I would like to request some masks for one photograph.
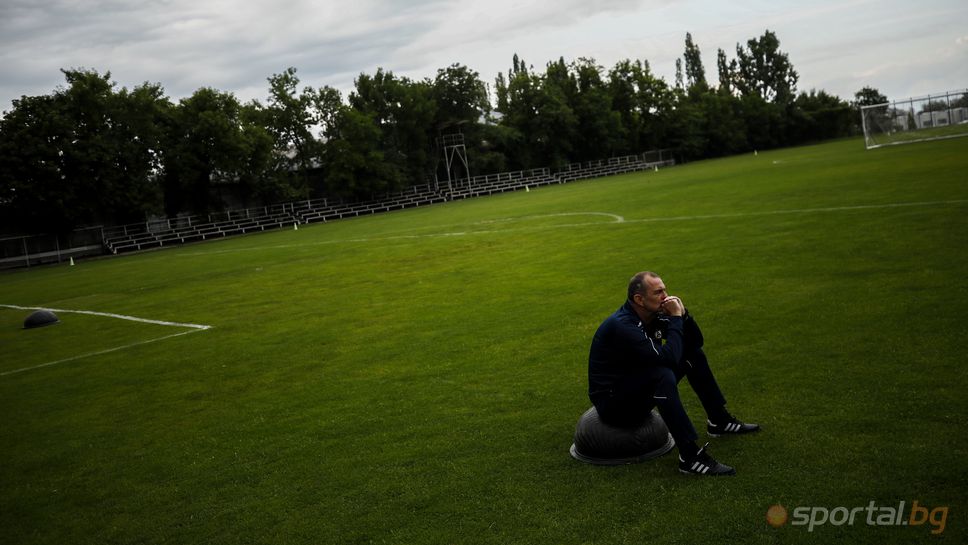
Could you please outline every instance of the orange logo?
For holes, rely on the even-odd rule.
[[[768,523],[775,528],[778,528],[786,523],[788,518],[788,514],[786,508],[781,505],[777,504],[772,506],[767,510],[766,517]]]

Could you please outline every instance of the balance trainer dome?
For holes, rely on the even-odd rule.
[[[582,415],[578,422],[570,452],[574,458],[583,462],[600,465],[616,465],[636,463],[663,455],[672,449],[674,442],[662,418],[654,410],[639,426],[632,428],[622,428],[609,425],[601,421],[594,405]]]
[[[59,318],[50,310],[37,310],[29,315],[25,320],[23,325],[23,329],[30,329],[55,324],[59,322]]]

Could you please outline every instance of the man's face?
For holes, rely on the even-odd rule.
[[[640,305],[650,312],[655,313],[659,312],[662,303],[668,296],[665,286],[660,277],[649,277],[645,277],[642,292],[636,295],[641,296],[641,300]]]

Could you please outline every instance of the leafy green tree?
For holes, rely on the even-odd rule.
[[[158,208],[159,196],[155,176],[159,163],[160,135],[156,119],[167,107],[161,87],[147,83],[132,90],[116,91],[108,73],[82,70],[63,70],[68,85],[47,96],[20,98],[0,122],[0,206],[9,229],[65,232],[78,225],[99,222],[122,222],[142,219]]]
[[[623,150],[621,117],[618,112],[613,110],[608,86],[602,77],[603,67],[595,63],[594,59],[580,58],[570,66],[575,84],[575,91],[570,105],[576,117],[578,137],[572,159],[579,161],[586,161],[620,154]]]
[[[52,229],[59,231],[68,230],[84,218],[76,213],[85,189],[66,179],[63,150],[69,142],[71,128],[61,100],[55,95],[41,96],[25,96],[13,101],[13,107],[0,121],[0,213],[0,221],[7,232],[47,232]]]
[[[945,111],[950,108],[948,102],[941,100],[930,100],[921,107],[921,112],[928,112]]]
[[[245,152],[242,158],[242,166],[238,174],[241,197],[247,207],[252,200],[261,204],[270,204],[282,201],[287,201],[301,196],[293,187],[298,186],[291,181],[297,176],[290,172],[281,170],[279,166],[290,159],[277,151],[276,142],[267,122],[268,114],[258,101],[252,101],[241,106],[240,116],[242,145]]]
[[[538,163],[529,167],[547,166],[554,168],[559,168],[571,162],[576,141],[580,136],[578,132],[578,120],[572,107],[571,102],[576,92],[575,83],[562,59],[556,62],[548,64],[546,73],[538,78],[538,82],[535,106],[535,114],[530,127],[530,144],[537,152]]]
[[[495,92],[496,104],[495,111],[499,113],[502,116],[506,114],[508,109],[508,87],[507,80],[502,72],[499,72],[495,80]]]
[[[740,112],[740,99],[729,94],[721,92],[713,93],[709,92],[703,94],[700,100],[704,116],[704,131],[706,135],[706,148],[703,156],[710,157],[724,156],[747,151],[749,147],[746,131],[746,126]]]
[[[374,168],[369,179],[374,192],[399,190],[408,185],[421,182],[432,173],[432,159],[430,155],[434,122],[437,111],[433,96],[433,85],[428,81],[413,81],[407,78],[398,78],[392,73],[381,68],[372,76],[361,74],[356,80],[355,91],[349,95],[349,105],[376,124],[379,134],[379,147],[384,164]]]
[[[789,143],[796,143],[813,142],[850,135],[854,124],[854,112],[850,104],[824,91],[811,90],[809,93],[803,92],[795,99]]]
[[[168,123],[167,144],[165,148],[163,173],[166,212],[170,217],[184,211],[203,213],[221,209],[223,204],[216,194],[218,186],[238,184],[247,177],[266,169],[272,142],[261,128],[247,123],[243,108],[234,95],[209,88],[202,88],[183,100],[172,110]]]
[[[748,40],[746,48],[737,44],[738,69],[735,83],[742,95],[754,95],[768,102],[780,104],[788,104],[794,100],[799,76],[792,65],[787,54],[779,49],[780,42],[775,33],[768,30],[760,37]]]
[[[329,195],[342,198],[357,198],[366,197],[376,191],[387,189],[389,181],[393,179],[396,173],[387,171],[392,168],[387,163],[381,147],[381,134],[378,124],[372,114],[361,111],[345,105],[338,113],[334,123],[328,130],[328,138],[324,144],[326,171],[326,188]]]
[[[862,111],[864,107],[884,104],[888,102],[888,98],[875,88],[866,86],[855,93],[853,105],[854,112],[853,119],[853,132],[860,132],[863,130]],[[868,123],[872,122],[882,126],[890,123],[890,116],[886,111],[874,110],[866,114]],[[910,126],[914,127],[914,120],[912,116]]]
[[[312,190],[313,180],[312,174],[320,169],[323,154],[322,141],[314,132],[323,133],[332,122],[343,102],[338,90],[326,86],[318,89],[308,86],[299,89],[300,80],[296,74],[296,68],[290,67],[283,72],[269,77],[269,96],[263,119],[264,126],[271,136],[276,150],[271,187],[278,196],[291,199],[307,197]]]
[[[749,147],[754,150],[772,149],[783,145],[786,137],[786,111],[784,106],[766,100],[757,94],[749,94],[741,96],[738,103],[739,118],[744,121],[747,140]]]
[[[611,97],[612,108],[619,116],[621,129],[620,133],[625,143],[623,153],[639,153],[643,151],[670,146],[668,140],[672,114],[675,103],[675,94],[664,80],[653,75],[647,61],[632,61],[627,59],[618,62],[608,73],[608,87]]]
[[[685,38],[684,65],[686,79],[687,89],[692,92],[703,92],[707,90],[708,86],[702,61],[699,47],[693,41],[691,33],[687,33]]]
[[[491,107],[487,88],[477,72],[459,64],[455,64],[438,71],[433,83],[433,97],[436,107],[435,136],[457,132],[464,134],[469,165],[472,174],[499,171],[506,163],[502,150],[495,145],[500,139],[494,131],[486,128],[491,116]],[[444,164],[440,161],[438,168],[445,169]],[[506,83],[503,97],[506,102]],[[441,156],[432,158],[436,162]]]
[[[674,106],[669,112],[665,131],[667,140],[665,145],[677,149],[682,159],[694,160],[704,157],[707,144],[707,136],[706,132],[707,122],[703,108],[701,94],[689,95],[683,89],[678,88],[674,89]]]
[[[888,98],[882,94],[875,88],[866,86],[855,93],[855,105],[859,107],[883,104],[888,102]]]
[[[509,145],[505,151],[512,169],[530,168],[538,163],[536,148],[532,142],[538,138],[533,135],[533,127],[536,123],[541,85],[541,79],[524,71],[516,71],[511,74],[507,89],[507,106],[501,124],[509,129],[506,141]],[[517,56],[515,56],[515,65],[517,65]]]
[[[443,131],[446,127],[478,123],[490,113],[490,106],[487,89],[477,72],[463,65],[454,64],[446,68],[439,69],[433,83],[433,99],[436,104],[436,128]]]
[[[725,51],[720,48],[717,52],[717,65],[719,84],[718,89],[720,93],[732,95],[735,88],[735,83],[737,67],[736,59],[728,60]]]

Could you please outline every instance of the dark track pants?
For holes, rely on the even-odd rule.
[[[701,348],[689,349],[675,370],[664,367],[649,367],[629,378],[622,386],[621,391],[614,392],[610,397],[593,400],[603,422],[619,426],[634,426],[642,422],[651,410],[656,407],[678,445],[696,441],[699,437],[680,400],[678,382],[685,376],[696,393],[706,412],[713,419],[724,414],[726,401],[709,366],[707,358]]]

